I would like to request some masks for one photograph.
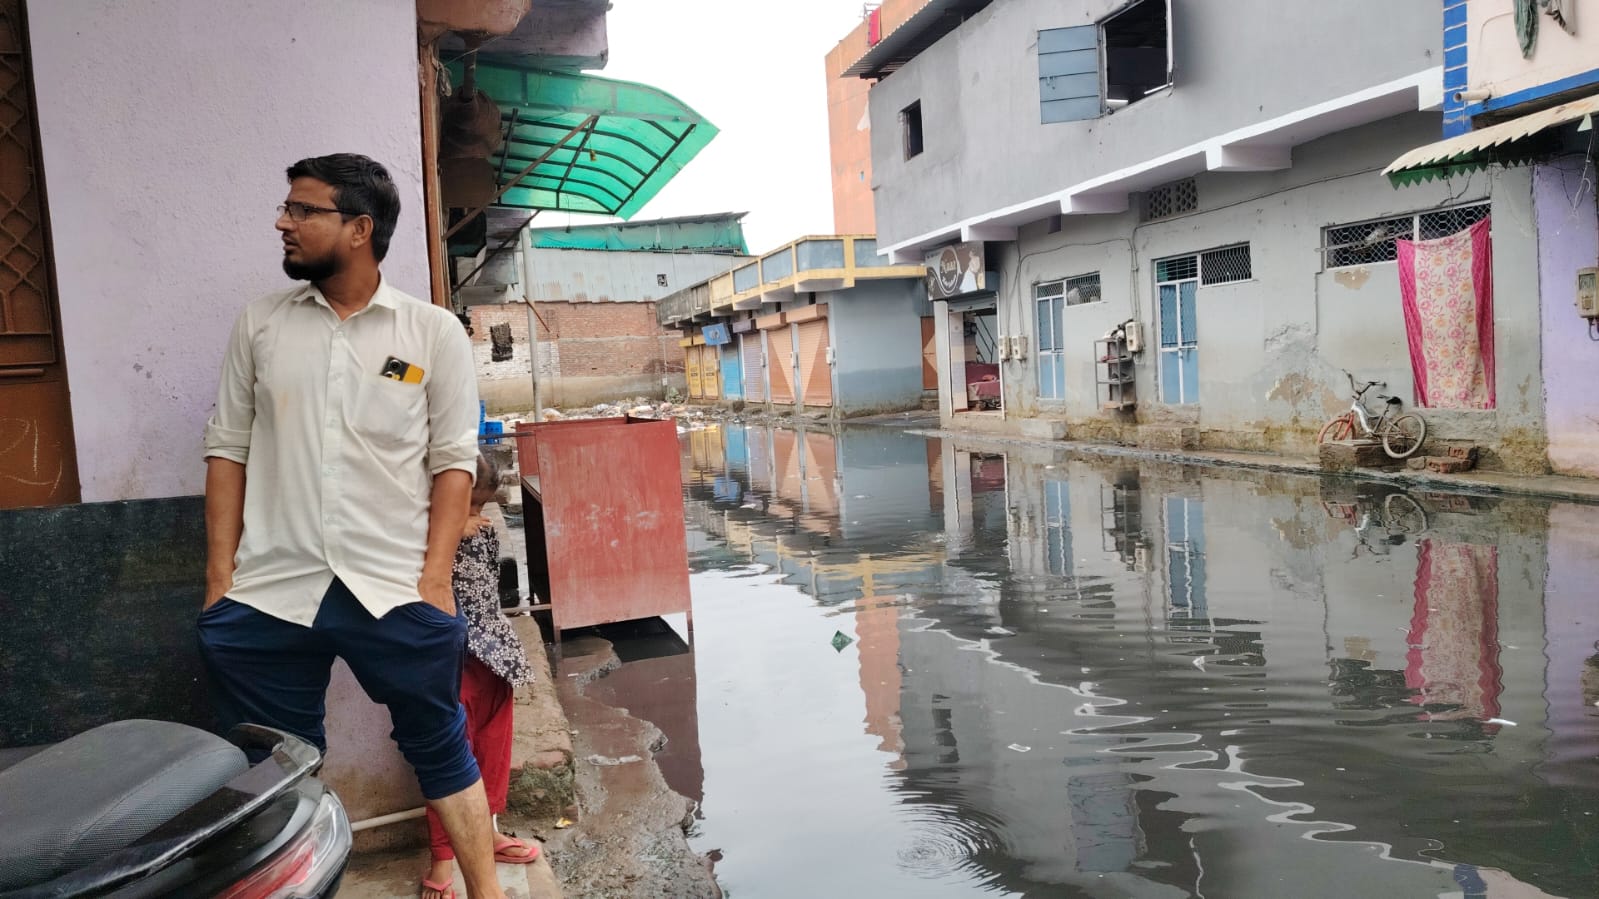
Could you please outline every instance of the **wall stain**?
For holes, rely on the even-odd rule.
[[[1337,271],[1333,277],[1334,281],[1344,287],[1353,290],[1360,290],[1370,279],[1371,273],[1365,266],[1355,268],[1347,268]]]

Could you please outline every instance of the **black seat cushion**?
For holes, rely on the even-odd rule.
[[[127,846],[207,796],[249,767],[243,752],[226,740],[184,724],[132,719],[100,726],[48,748],[0,772],[0,815],[6,823],[0,829],[0,891],[45,882]]]

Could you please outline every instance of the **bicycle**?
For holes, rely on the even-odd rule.
[[[1349,380],[1352,396],[1350,411],[1334,417],[1323,426],[1317,437],[1317,444],[1350,439],[1358,433],[1364,436],[1379,439],[1386,454],[1393,459],[1405,459],[1415,454],[1425,440],[1427,428],[1424,419],[1412,413],[1398,414],[1402,401],[1396,397],[1378,394],[1378,398],[1385,400],[1385,407],[1373,422],[1372,413],[1365,406],[1364,396],[1373,387],[1387,388],[1384,382],[1370,381],[1357,388],[1352,373],[1344,371]]]

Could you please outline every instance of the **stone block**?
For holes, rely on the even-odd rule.
[[[1418,471],[1423,471],[1427,469],[1427,457],[1412,457],[1406,461],[1406,466],[1409,470]]]
[[[1326,442],[1319,447],[1319,459],[1322,469],[1327,471],[1342,472],[1352,471],[1357,468],[1394,468],[1400,463],[1387,455],[1379,443],[1369,440]]]
[[[1067,433],[1067,424],[1063,421],[1048,419],[1025,419],[1018,422],[1020,436],[1031,438],[1051,440],[1060,440],[1065,438]]]

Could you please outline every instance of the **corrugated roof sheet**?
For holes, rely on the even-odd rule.
[[[1383,172],[1396,186],[1478,168],[1493,162],[1518,161],[1527,154],[1516,145],[1551,128],[1581,119],[1599,111],[1599,95],[1594,95],[1450,138],[1409,151],[1390,164]]]

